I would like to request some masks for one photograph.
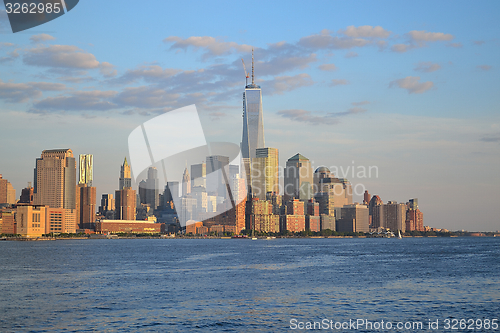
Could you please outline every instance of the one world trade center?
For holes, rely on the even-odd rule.
[[[253,49],[252,52],[252,83],[246,85],[243,95],[243,132],[241,146],[242,158],[256,158],[256,149],[265,147],[262,100],[262,95],[260,86],[256,85],[254,81],[254,72]]]

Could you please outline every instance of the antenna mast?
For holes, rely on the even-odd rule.
[[[252,46],[252,85],[254,85],[254,49]]]

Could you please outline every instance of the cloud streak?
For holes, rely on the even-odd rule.
[[[415,77],[409,76],[404,78],[396,80],[390,82],[389,87],[398,87],[406,90],[410,94],[414,93],[416,94],[420,94],[425,92],[432,88],[434,85],[432,81],[420,82],[419,83],[420,77]]]

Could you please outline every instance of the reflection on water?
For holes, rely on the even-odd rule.
[[[278,239],[271,241],[221,240],[74,240],[51,242],[0,242],[0,286],[0,331],[42,331],[52,332],[75,331],[179,331],[187,332],[230,331],[247,332],[251,331],[274,332],[288,329],[290,318],[306,321],[327,319],[342,320],[357,319],[401,321],[455,318],[496,318],[500,312],[500,270],[498,262],[500,238],[406,238],[402,240],[390,239]]]

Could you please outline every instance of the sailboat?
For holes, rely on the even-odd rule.
[[[402,239],[402,236],[400,230],[398,230],[398,239]]]

